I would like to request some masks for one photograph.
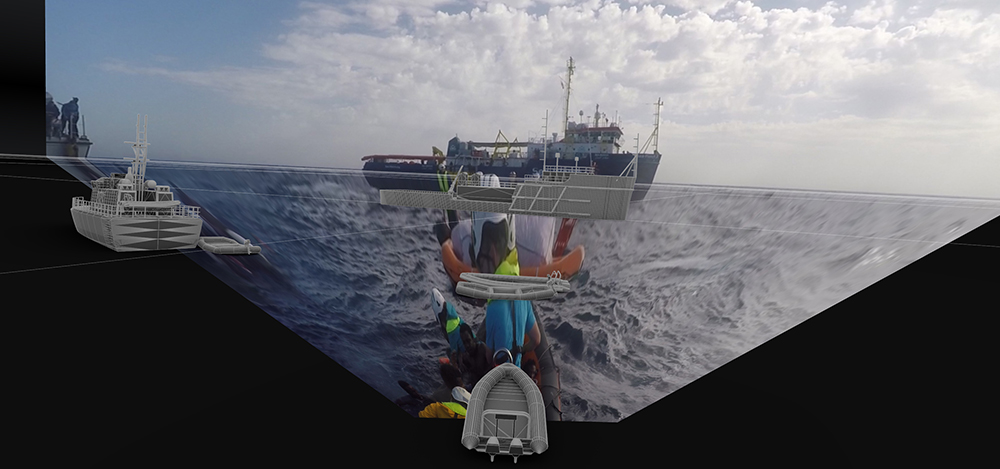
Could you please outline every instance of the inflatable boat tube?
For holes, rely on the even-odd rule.
[[[204,250],[215,254],[230,255],[247,255],[260,253],[262,247],[250,245],[248,241],[247,244],[241,244],[232,239],[224,237],[201,237],[198,242],[198,246]]]

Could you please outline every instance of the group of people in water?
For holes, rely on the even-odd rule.
[[[75,139],[79,137],[77,123],[79,119],[79,107],[78,103],[79,99],[75,97],[69,102],[62,104],[61,109],[54,101],[51,95],[46,95],[46,136],[61,138],[65,136],[71,139]]]
[[[509,362],[518,366],[538,384],[540,380],[540,364],[534,350],[541,340],[540,331],[530,300],[487,300],[485,321],[478,334],[458,314],[453,304],[447,301],[439,290],[434,288],[431,295],[431,306],[449,343],[449,356],[447,360],[442,359],[439,370],[443,384],[429,396],[422,395],[405,382],[399,380],[399,384],[409,395],[396,403],[402,406],[415,404],[423,408],[417,416],[428,418],[464,418],[471,390],[480,379],[496,366]],[[478,271],[502,275],[519,275],[519,264],[514,215],[473,212],[471,220],[471,239],[468,245],[468,260]]]

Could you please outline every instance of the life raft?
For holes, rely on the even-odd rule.
[[[539,266],[519,266],[520,276],[545,277],[557,271],[561,273],[562,278],[568,279],[580,272],[585,256],[585,250],[582,245],[576,247],[566,255],[554,258],[552,262]],[[455,286],[461,281],[460,274],[468,272],[477,272],[477,269],[462,262],[455,254],[452,240],[448,239],[441,246],[443,264]]]

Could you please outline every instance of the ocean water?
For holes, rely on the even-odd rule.
[[[563,420],[614,422],[626,417],[999,215],[1000,201],[666,185],[653,185],[644,202],[632,202],[627,222],[579,220],[568,247],[583,245],[587,253],[581,272],[571,280],[572,293],[536,302],[561,372]],[[430,288],[440,288],[466,321],[478,326],[485,311],[454,295],[432,226],[442,220],[442,211],[380,206],[377,191],[367,184],[359,171],[295,171],[149,164],[148,176],[177,188],[240,235],[263,247],[263,259],[192,252],[189,256],[385,396],[393,400],[404,395],[396,380],[404,380],[428,394],[440,384],[436,361],[447,349],[430,309]],[[108,173],[113,166],[98,164]]]

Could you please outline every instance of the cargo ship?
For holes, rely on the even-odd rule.
[[[545,136],[524,142],[508,141],[501,130],[494,142],[463,141],[457,136],[449,140],[446,155],[435,148],[433,156],[379,155],[366,156],[363,171],[369,184],[378,189],[389,189],[429,191],[436,190],[447,191],[458,172],[492,174],[502,178],[522,179],[528,176],[540,176],[545,167],[586,167],[592,169],[592,174],[603,176],[618,176],[635,160],[636,185],[631,200],[636,201],[644,198],[656,174],[661,158],[657,149],[659,125],[659,109],[662,104],[658,99],[654,130],[645,145],[652,143],[652,153],[642,153],[638,147],[634,153],[623,151],[620,141],[624,134],[619,122],[609,120],[597,105],[593,119],[583,122],[584,112],[580,111],[581,122],[572,122],[566,112],[563,122],[563,138],[559,138],[558,133],[548,134],[547,114]],[[569,106],[570,86],[574,68],[573,59],[569,58],[566,86],[566,110]]]

